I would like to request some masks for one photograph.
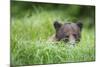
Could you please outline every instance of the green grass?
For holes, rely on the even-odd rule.
[[[66,20],[62,11],[54,10],[56,11],[43,11],[34,13],[30,17],[26,14],[21,18],[11,17],[11,64],[14,65],[24,65],[41,64],[49,64],[58,63],[75,62],[93,61],[95,60],[95,33],[94,29],[88,29],[84,27],[83,26],[82,34],[82,38],[80,42],[74,47],[69,44],[61,42],[57,43],[51,43],[47,41],[49,37],[53,35],[55,32],[55,30],[53,26],[53,21],[56,20],[66,21],[67,19]]]

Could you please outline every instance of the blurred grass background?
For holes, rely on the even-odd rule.
[[[93,6],[74,5],[64,4],[57,4],[41,3],[31,2],[15,1],[11,1],[11,65],[24,65],[41,64],[49,64],[58,63],[75,62],[93,61],[95,60],[95,7]],[[78,20],[82,20],[84,25],[83,27],[82,34],[82,38],[80,42],[74,47],[71,46],[71,45],[60,42],[58,44],[54,43],[51,43],[47,42],[47,39],[55,33],[55,30],[53,26],[53,22],[56,20],[60,21],[64,21],[62,23],[69,21],[74,22]]]

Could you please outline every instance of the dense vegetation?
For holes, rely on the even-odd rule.
[[[42,3],[26,2],[22,2],[12,1],[11,4],[11,64],[14,65],[24,65],[41,64],[47,64],[58,63],[75,62],[93,61],[95,60],[95,33],[94,10],[94,6],[84,6],[76,5],[54,4]],[[49,37],[55,33],[55,30],[53,26],[53,22],[56,20],[60,21],[64,21],[62,23],[69,21],[73,21],[82,20],[84,25],[83,27],[82,34],[82,38],[80,42],[74,47],[69,44],[66,43],[66,44],[62,42],[56,43],[49,42],[47,41]]]

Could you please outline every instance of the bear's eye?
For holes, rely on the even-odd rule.
[[[78,34],[73,34],[74,37],[78,36],[76,35]]]
[[[64,37],[69,38],[69,36],[67,35]]]

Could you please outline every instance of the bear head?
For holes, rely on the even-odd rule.
[[[55,37],[57,41],[61,41],[68,42],[73,45],[77,42],[79,42],[81,37],[81,32],[83,24],[81,22],[71,23],[66,23],[62,24],[57,21],[54,22],[54,27],[56,31],[56,33]]]

